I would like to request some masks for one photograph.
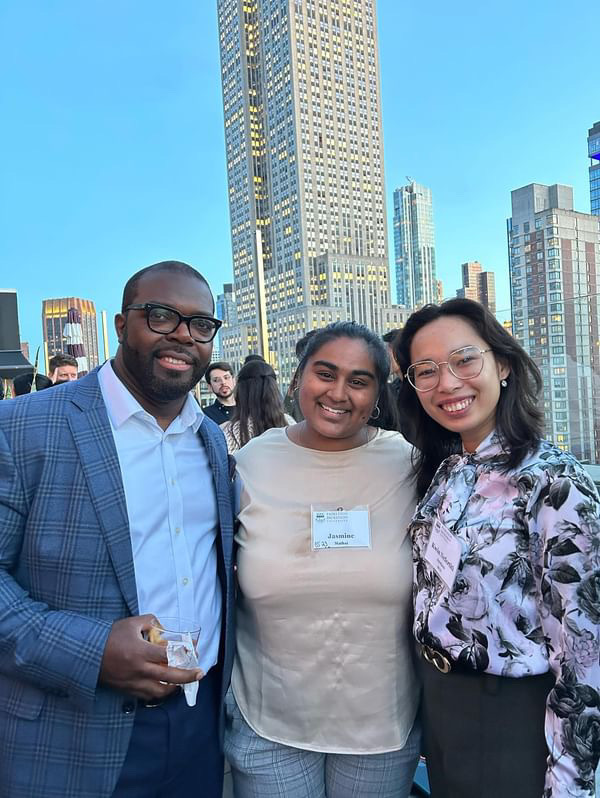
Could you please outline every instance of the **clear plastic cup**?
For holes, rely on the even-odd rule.
[[[198,622],[190,618],[180,617],[163,616],[158,618],[160,636],[167,644],[167,649],[173,649],[177,643],[192,649],[188,653],[193,654],[194,658],[197,656],[197,646],[201,628]]]
[[[159,623],[153,631],[158,631],[160,637],[150,641],[166,646],[167,662],[170,667],[198,670],[200,674],[197,652],[198,641],[201,629],[199,624],[191,618],[163,616],[157,619]],[[181,685],[188,706],[195,706],[196,698],[199,682],[195,681]]]

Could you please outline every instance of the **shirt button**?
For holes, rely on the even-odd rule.
[[[178,534],[181,532],[181,531],[180,527],[176,527],[175,529],[175,533]]]
[[[122,710],[124,714],[130,714],[134,712],[135,708],[135,706],[133,702],[124,702],[122,706]]]
[[[182,584],[185,586],[187,586],[189,582],[189,579],[186,577],[185,576],[182,580]]]
[[[171,485],[175,485],[175,479],[173,478],[171,478]]]

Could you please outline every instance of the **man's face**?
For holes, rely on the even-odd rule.
[[[51,376],[52,382],[55,384],[60,384],[65,382],[77,380],[77,366],[67,365],[61,365],[55,369]]]
[[[196,342],[190,335],[187,324],[182,322],[172,333],[164,334],[154,332],[148,327],[145,310],[131,310],[124,314],[118,314],[115,321],[121,352],[122,363],[126,371],[125,377],[129,387],[151,401],[160,403],[181,398],[193,388],[203,376],[211,357],[213,344]],[[205,283],[189,275],[165,272],[151,272],[139,280],[136,294],[131,304],[151,302],[165,305],[185,315],[202,315],[213,316],[213,297]]]
[[[210,385],[213,392],[219,399],[227,399],[232,395],[235,387],[235,379],[231,372],[218,369],[213,369],[210,373]]]

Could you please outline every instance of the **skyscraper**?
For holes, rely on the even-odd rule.
[[[595,215],[600,215],[600,122],[596,122],[588,132],[588,153],[590,160],[589,172],[590,186],[590,191],[591,213]]]
[[[573,210],[573,189],[567,186],[530,184],[512,192],[512,215],[507,224],[510,271],[513,334],[540,367],[544,383],[543,397],[547,436],[561,448],[570,450],[580,459],[591,463],[600,462],[600,381],[600,246],[599,242],[600,218]]]
[[[394,190],[394,215],[393,219],[397,299],[398,303],[409,308],[414,308],[437,301],[436,266],[432,201],[431,190],[411,180],[408,185]]]
[[[494,273],[489,271],[484,271],[480,262],[476,261],[461,263],[462,281],[462,288],[456,291],[456,296],[459,297],[472,299],[479,302],[488,308],[492,313],[496,313],[495,277]]]
[[[213,353],[212,360],[219,360],[222,356],[223,350],[222,335],[227,328],[237,325],[237,313],[235,295],[232,283],[227,283],[223,285],[223,291],[216,296],[216,316],[223,322],[223,326],[218,331],[213,347]]]
[[[42,301],[42,313],[43,335],[46,344],[49,357],[57,353],[65,353],[67,342],[64,336],[64,329],[67,322],[67,315],[70,308],[77,308],[81,314],[81,321],[83,345],[90,370],[99,364],[97,321],[95,306],[93,301],[74,297],[47,299]]]
[[[225,132],[237,324],[222,333],[224,354],[235,361],[252,349],[261,351],[287,377],[295,367],[294,343],[308,330],[339,318],[352,318],[379,331],[396,326],[398,311],[390,307],[378,50],[374,0],[218,0],[218,12]]]

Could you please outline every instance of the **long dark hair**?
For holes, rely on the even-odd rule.
[[[244,446],[252,438],[258,436],[270,428],[287,426],[287,421],[284,414],[283,403],[278,387],[275,373],[270,365],[263,360],[251,360],[242,367],[239,372],[235,391],[236,405],[231,418],[231,432],[239,447]]]
[[[299,364],[295,374],[295,381],[300,381],[303,372],[308,362],[323,346],[331,341],[341,338],[360,340],[364,342],[372,359],[377,383],[377,396],[376,403],[382,416],[390,413],[388,405],[390,400],[386,385],[390,370],[390,361],[386,346],[380,338],[366,326],[352,321],[337,321],[311,333],[301,354]]]
[[[438,305],[427,305],[411,315],[396,342],[393,350],[404,375],[411,363],[410,349],[415,334],[426,325],[440,318],[456,316],[465,320],[489,346],[497,359],[506,363],[510,369],[506,387],[501,390],[496,412],[496,427],[505,448],[504,467],[506,471],[517,467],[529,452],[534,449],[542,436],[543,414],[536,405],[543,383],[538,367],[520,345],[483,305],[472,300],[456,298]],[[459,435],[444,428],[430,417],[423,409],[414,388],[404,379],[399,396],[400,406],[403,412],[414,421],[415,467],[417,471],[417,491],[420,496],[424,495],[440,463],[450,454],[461,451],[461,440]]]

